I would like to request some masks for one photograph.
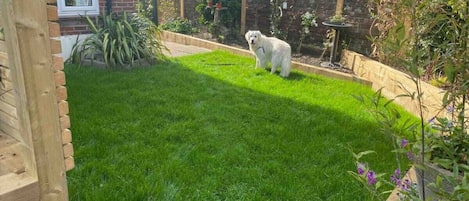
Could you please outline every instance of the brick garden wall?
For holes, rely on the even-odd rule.
[[[185,7],[184,14],[187,19],[189,19],[197,21],[198,17],[199,17],[197,12],[195,12],[196,6],[197,6],[199,1],[197,0],[185,0],[184,4]]]
[[[328,28],[320,23],[324,21],[335,14],[336,1],[324,0],[286,0],[288,4],[289,9],[283,9],[283,16],[281,19],[281,24],[280,29],[283,30],[289,29],[287,41],[296,41],[300,38],[301,22],[300,15],[308,11],[315,11],[318,17],[317,20],[319,26],[312,32],[308,41],[308,42],[316,44],[321,44],[324,42]],[[344,4],[344,9],[343,13],[347,18],[348,22],[354,24],[353,28],[347,29],[344,39],[352,50],[365,54],[370,51],[370,43],[366,37],[368,35],[370,27],[372,23],[368,10],[366,6],[368,0],[347,0]],[[247,3],[248,4],[246,20],[246,30],[253,29],[259,29],[264,33],[269,34],[270,30],[270,15],[271,11],[270,4],[270,0],[248,0]],[[294,15],[297,19],[292,19]]]
[[[288,8],[282,10],[283,16],[281,19],[281,30],[289,29],[287,40],[291,43],[297,42],[300,36],[301,24],[301,20],[300,15],[308,11],[315,11],[318,16],[317,21],[319,25],[311,34],[307,42],[320,45],[324,42],[328,28],[320,23],[327,20],[335,14],[336,1],[324,0],[285,0],[288,4]],[[344,35],[349,48],[355,51],[366,54],[370,51],[370,43],[366,37],[369,33],[369,29],[372,22],[366,5],[368,0],[347,0],[344,4],[344,9],[343,13],[347,18],[348,22],[354,24],[353,28],[348,29]],[[271,11],[270,4],[270,0],[247,0],[246,17],[246,30],[261,30],[265,35],[270,35],[270,15]],[[194,9],[200,0],[185,0],[185,17],[197,23],[198,14]],[[292,18],[296,15],[296,19]]]
[[[112,12],[124,12],[122,11],[129,12],[135,12],[135,6],[138,2],[138,0],[112,0]],[[100,8],[106,8],[105,1],[106,0],[100,0]]]

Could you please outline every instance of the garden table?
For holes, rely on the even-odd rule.
[[[335,64],[337,55],[339,39],[340,37],[340,32],[345,29],[348,28],[352,27],[352,24],[344,23],[336,24],[338,23],[326,22],[322,22],[322,24],[333,29],[335,33],[334,35],[333,42],[331,49],[329,62],[325,62],[324,64],[321,64],[321,66],[326,67],[333,67],[337,64]]]

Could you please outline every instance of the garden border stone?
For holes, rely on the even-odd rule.
[[[414,83],[407,74],[396,69],[388,66],[355,52],[347,50],[342,50],[341,64],[349,68],[354,71],[356,75],[370,81],[372,84],[371,86],[374,91],[378,90],[382,88],[382,95],[389,99],[395,99],[395,102],[405,108],[409,112],[418,117],[419,115],[419,110],[417,102],[407,97],[403,97],[395,98],[399,95],[406,94],[407,91],[414,92],[416,91],[416,87]],[[441,101],[445,92],[444,90],[424,82],[421,83],[423,95],[423,104],[427,109],[423,111],[423,115],[426,120],[432,119],[436,115],[440,116],[445,115],[444,112],[440,112],[442,106]]]

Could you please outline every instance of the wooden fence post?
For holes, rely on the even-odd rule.
[[[335,15],[340,16],[344,13],[343,12],[344,0],[337,0],[336,3],[336,8]]]
[[[245,34],[246,30],[246,14],[247,4],[246,0],[241,0],[241,19],[240,34],[243,35]]]
[[[185,0],[180,0],[180,17],[183,18],[185,17]]]

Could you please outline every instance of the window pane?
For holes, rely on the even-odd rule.
[[[65,0],[66,7],[67,6],[92,6],[92,0]]]
[[[99,0],[57,0],[57,4],[59,17],[78,17],[81,15],[95,16],[99,15]]]

